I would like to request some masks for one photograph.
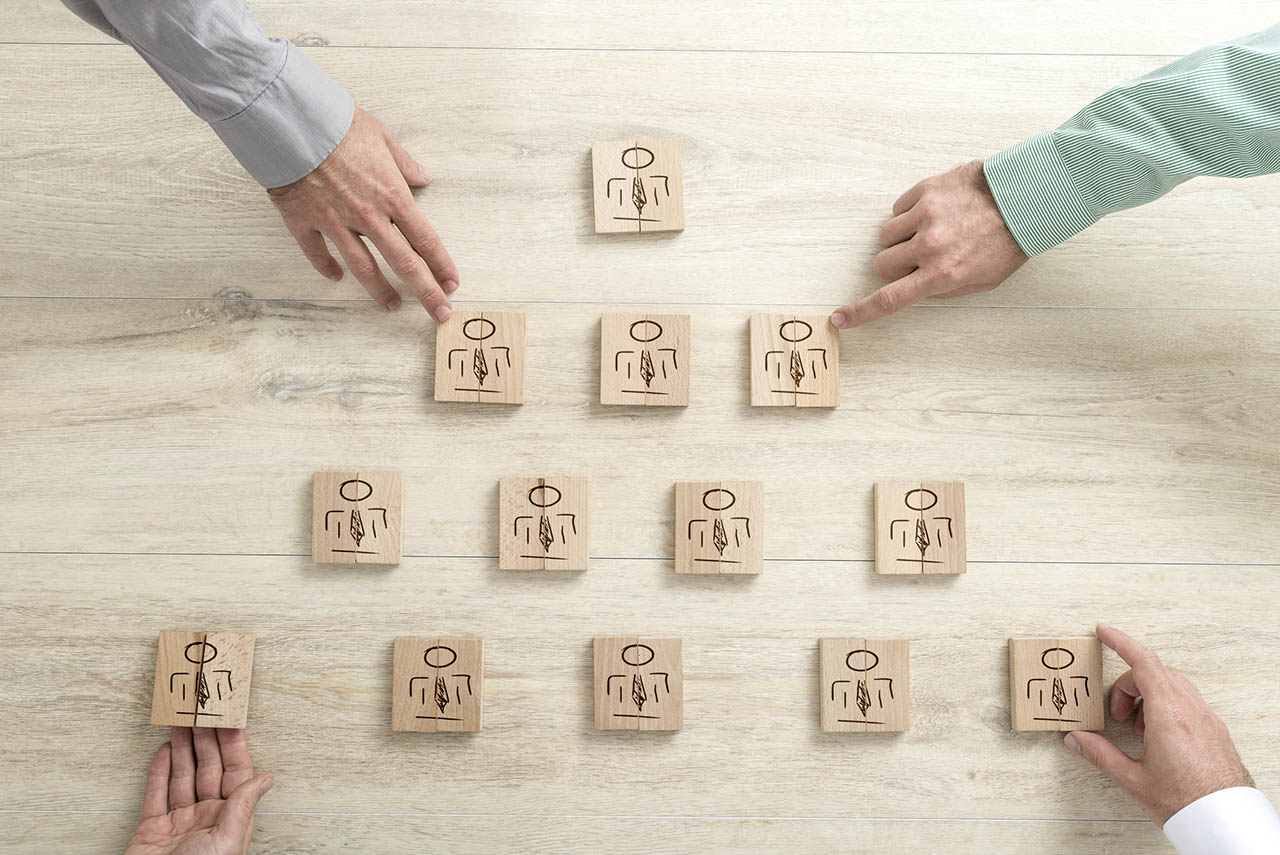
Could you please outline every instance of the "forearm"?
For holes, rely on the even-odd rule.
[[[1181,855],[1255,855],[1259,853],[1280,852],[1280,818],[1263,793],[1251,787],[1233,787],[1209,794],[1186,806],[1166,822],[1163,829],[1167,837]]]
[[[338,145],[350,125],[354,106],[348,95],[287,41],[266,37],[243,0],[62,0],[78,16],[134,48],[198,117],[205,119],[250,174],[267,188],[290,184],[310,172]]]
[[[985,174],[1008,229],[1028,256],[1040,253],[1076,234],[1109,213],[1150,202],[1186,180],[1199,175],[1247,177],[1280,171],[1280,31],[1280,27],[1204,49],[1103,95],[1058,128],[1015,145],[985,160]]]

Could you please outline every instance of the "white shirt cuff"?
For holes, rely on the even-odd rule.
[[[236,158],[255,179],[266,188],[279,187],[296,181],[308,174],[330,154],[346,134],[353,116],[354,104],[350,96],[295,47],[287,44],[287,53],[279,73],[258,97],[236,115],[210,123],[213,129]]]
[[[1165,823],[1163,831],[1180,855],[1272,855],[1280,852],[1280,818],[1266,796],[1259,790],[1249,787],[1233,787],[1211,793],[1186,806]]]

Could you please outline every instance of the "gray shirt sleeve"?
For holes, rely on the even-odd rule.
[[[337,146],[350,126],[355,105],[349,95],[288,41],[266,37],[244,0],[62,0],[74,13],[109,35],[133,47],[197,116],[207,121],[235,157],[258,182],[269,189],[291,183],[311,172]]]

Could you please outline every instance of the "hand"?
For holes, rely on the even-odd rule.
[[[125,851],[125,855],[246,855],[252,835],[254,809],[259,799],[274,783],[268,775],[254,775],[242,730],[173,727],[171,742],[161,746],[151,761],[142,804],[141,821]]]
[[[918,183],[893,203],[893,218],[881,228],[880,241],[885,248],[876,256],[873,267],[880,277],[895,280],[869,296],[836,310],[830,319],[836,328],[851,328],[876,320],[931,296],[955,297],[995,288],[1028,260],[1009,232],[987,184],[981,161],[974,161]]]
[[[1254,785],[1236,751],[1225,724],[1206,703],[1186,677],[1167,668],[1156,655],[1119,630],[1100,624],[1096,629],[1098,638],[1132,667],[1117,680],[1112,689],[1110,709],[1112,719],[1125,720],[1137,708],[1134,730],[1145,739],[1144,757],[1134,761],[1101,734],[1081,731],[1069,733],[1064,743],[1107,775],[1160,827],[1185,806],[1206,795],[1224,788]]]
[[[387,280],[361,236],[368,237],[394,271],[438,322],[446,320],[452,312],[447,296],[458,288],[458,271],[430,223],[415,203],[409,186],[427,186],[431,176],[393,139],[383,124],[357,107],[347,134],[332,153],[308,175],[294,183],[268,191],[306,257],[321,274],[335,281],[342,279],[342,268],[329,252],[325,237],[336,246],[352,273],[379,305],[391,311],[401,304],[400,295]]]

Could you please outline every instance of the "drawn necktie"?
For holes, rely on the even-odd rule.
[[[857,683],[857,690],[856,703],[863,717],[866,718],[867,712],[871,704],[867,687],[864,680],[859,679]]]
[[[357,548],[365,535],[365,531],[360,513],[357,508],[353,508],[351,512],[350,523],[350,529],[351,535]]]
[[[931,543],[928,533],[926,523],[922,517],[916,521],[915,540],[916,545],[921,554],[921,560],[923,561],[927,550]]]
[[[551,525],[547,516],[541,514],[539,525],[539,540],[542,544],[544,549],[544,553],[549,551],[551,545],[554,541]]]
[[[489,372],[486,359],[482,348],[475,348],[473,356],[473,372],[477,379],[478,385],[482,385]]]
[[[797,389],[806,375],[802,358],[798,350],[792,349],[790,357],[790,374]]]
[[[633,179],[633,185],[632,200],[637,210],[637,215],[641,216],[643,207],[646,205],[647,200],[642,181],[638,173]]]
[[[197,705],[197,709],[202,709],[205,707],[210,695],[205,675],[202,669],[196,673],[196,690],[195,692]]]
[[[714,521],[713,526],[713,544],[716,548],[721,558],[728,542],[724,526],[721,518],[717,517]]]
[[[442,714],[449,702],[449,695],[447,687],[443,678],[439,676],[435,677],[434,698],[435,702]]]
[[[642,678],[639,674],[633,674],[632,693],[632,698],[638,710],[642,710],[644,704],[647,699],[647,695]]]
[[[1061,716],[1066,705],[1066,700],[1063,683],[1056,675],[1053,679],[1051,696],[1053,704],[1058,711],[1059,716]]]
[[[651,381],[655,376],[655,372],[651,356],[649,351],[646,349],[641,351],[640,366],[640,373],[647,389],[651,385]]]

